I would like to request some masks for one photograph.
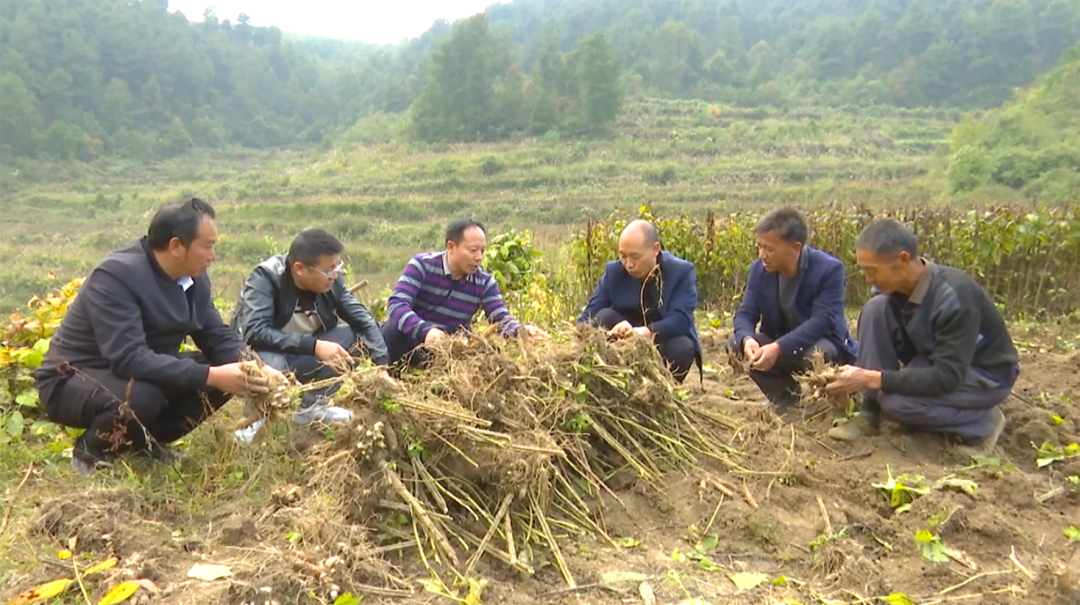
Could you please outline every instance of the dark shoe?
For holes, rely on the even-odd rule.
[[[956,455],[965,459],[988,456],[996,446],[999,439],[1006,425],[1006,419],[999,407],[995,407],[992,411],[994,418],[994,424],[992,432],[982,440],[962,445],[958,445],[953,449]]]
[[[172,464],[179,461],[183,456],[177,451],[168,446],[160,444],[156,444],[149,449],[151,457],[161,462],[168,464]]]
[[[77,457],[72,457],[71,462],[71,469],[81,477],[86,477],[92,475],[95,470],[95,464],[93,463],[82,460]]]
[[[153,443],[139,453],[158,461],[168,464],[172,464],[180,460],[182,456],[180,453],[168,446],[160,443]]]
[[[875,417],[869,417],[862,414],[859,414],[844,424],[833,428],[828,431],[828,435],[832,438],[840,441],[853,442],[864,436],[869,436],[878,434],[879,430],[879,420]]]

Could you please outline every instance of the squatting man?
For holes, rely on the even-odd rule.
[[[850,441],[876,433],[882,416],[916,430],[955,434],[964,440],[955,453],[968,457],[986,455],[996,444],[1007,422],[999,407],[1008,396],[1019,375],[1018,354],[1000,312],[983,289],[963,270],[938,265],[920,257],[917,239],[908,227],[894,220],[877,220],[866,228],[856,240],[856,259],[877,294],[863,307],[858,323],[859,352],[856,363],[839,368],[828,388],[831,392],[863,393],[863,403],[858,417],[828,432],[834,439]]]

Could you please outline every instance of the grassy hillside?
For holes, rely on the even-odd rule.
[[[295,232],[306,225],[322,225],[345,240],[354,278],[367,277],[377,284],[389,284],[412,253],[439,245],[442,226],[453,216],[472,215],[490,223],[491,231],[514,227],[533,230],[541,249],[554,250],[570,231],[617,208],[634,209],[646,202],[667,213],[699,213],[781,203],[815,205],[826,202],[888,204],[929,202],[940,188],[932,175],[935,149],[943,149],[956,115],[945,111],[878,109],[742,110],[700,102],[647,100],[627,106],[610,141],[562,141],[555,137],[494,144],[432,145],[386,142],[401,125],[381,116],[360,124],[349,134],[356,143],[317,152],[235,151],[186,157],[148,166],[129,160],[80,165],[42,165],[36,173],[7,169],[2,176],[6,232],[0,251],[9,260],[0,271],[0,308],[11,308],[53,284],[45,276],[50,270],[62,279],[84,274],[104,253],[144,231],[151,212],[159,203],[186,193],[207,197],[218,207],[223,234],[219,259],[212,273],[221,296],[231,300],[249,268],[269,254],[283,250]]]

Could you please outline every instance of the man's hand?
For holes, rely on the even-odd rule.
[[[283,373],[268,365],[263,364],[262,367],[263,372],[269,377],[269,385],[284,385],[287,379]]]
[[[636,336],[645,337],[651,337],[653,333],[648,327],[637,327],[633,328],[633,332]]]
[[[343,368],[352,367],[353,363],[353,359],[346,349],[336,342],[324,340],[316,340],[315,351],[315,356],[324,363],[336,367]]]
[[[210,367],[207,379],[207,386],[233,395],[258,394],[269,392],[269,384],[266,378],[260,375],[250,377],[244,370],[240,362]]]
[[[746,360],[751,361],[753,360],[757,352],[762,347],[753,337],[749,337],[744,340],[743,347],[743,352]]]
[[[536,326],[527,324],[522,327],[526,336],[530,339],[544,341],[549,339],[548,333]]]
[[[869,370],[854,366],[846,365],[837,369],[826,388],[829,393],[854,393],[863,389],[881,389],[881,372]]]
[[[780,358],[782,353],[779,345],[775,343],[770,344],[759,347],[750,359],[752,368],[759,371],[768,371],[772,369]]]
[[[431,328],[425,336],[424,345],[433,345],[447,338],[447,334],[439,328]]]
[[[633,326],[629,322],[624,320],[625,321],[620,322],[607,332],[607,336],[610,338],[622,338],[627,337],[633,334],[634,330]]]
[[[384,367],[380,367],[376,374],[376,376],[382,380],[390,387],[394,389],[397,389],[401,387],[401,383],[390,375],[389,371]]]

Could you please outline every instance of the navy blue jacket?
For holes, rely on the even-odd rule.
[[[659,341],[679,336],[688,336],[694,343],[696,352],[700,353],[701,347],[694,319],[694,311],[698,302],[698,294],[696,284],[696,274],[693,263],[662,250],[659,257],[661,290],[660,320],[648,326]],[[607,262],[604,274],[579,319],[578,323],[587,322],[605,308],[611,308],[626,317],[632,317],[641,313],[641,300],[642,282],[628,273],[619,260]]]
[[[742,302],[734,318],[735,338],[740,345],[757,332],[775,338],[785,356],[801,354],[810,349],[821,339],[826,339],[835,345],[842,359],[836,360],[842,363],[852,363],[857,355],[857,343],[850,336],[845,315],[846,271],[843,262],[824,252],[806,246],[802,249],[795,304],[796,309],[802,324],[791,332],[785,331],[785,324],[779,302],[779,273],[767,273],[761,259],[756,260],[751,267],[748,283]]]

